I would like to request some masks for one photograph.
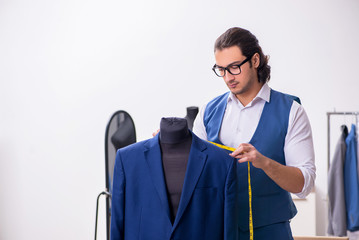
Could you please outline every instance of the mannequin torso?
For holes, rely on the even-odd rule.
[[[173,223],[176,216],[181,196],[183,184],[187,166],[188,159],[192,142],[192,137],[189,131],[186,119],[178,118],[162,118],[160,126],[160,143],[162,158],[162,162],[166,184],[172,223]]]

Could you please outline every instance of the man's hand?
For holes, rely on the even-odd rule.
[[[287,191],[293,193],[297,193],[301,192],[304,185],[304,177],[300,169],[296,167],[286,166],[279,163],[269,158],[264,156],[260,153],[257,150],[253,145],[246,143],[241,143],[237,149],[230,154],[231,157],[237,158],[239,163],[246,162],[251,162],[254,167],[262,169],[268,176],[282,188]]]
[[[239,146],[235,151],[230,154],[231,157],[237,158],[239,163],[247,162],[248,161],[252,163],[254,167],[262,169],[266,168],[266,166],[268,166],[270,159],[264,156],[259,152],[257,150],[254,146],[248,143],[243,143],[239,145]]]

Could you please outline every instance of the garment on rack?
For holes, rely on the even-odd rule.
[[[356,132],[357,148],[357,168],[358,180],[359,182],[359,150],[358,152],[359,146],[359,142],[358,138],[359,134],[359,122],[357,117],[356,119]]]
[[[346,139],[346,143],[347,147],[344,168],[344,182],[345,198],[347,214],[347,229],[350,231],[355,231],[359,230],[359,185],[357,167],[357,148],[356,129],[356,125],[352,124],[350,133]]]
[[[344,188],[344,175],[343,177],[346,149],[346,145],[345,140],[348,134],[348,129],[344,124],[342,127],[342,133],[337,143],[332,161],[330,165],[328,176],[328,195],[329,199],[328,214],[328,227],[327,231],[329,235],[340,236],[346,236],[347,232],[346,213],[345,201]]]

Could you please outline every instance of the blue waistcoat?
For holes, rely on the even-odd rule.
[[[299,98],[271,90],[270,101],[266,102],[258,125],[252,138],[249,143],[253,145],[261,154],[282,164],[285,165],[284,147],[285,139],[287,132],[289,115],[293,100],[300,102]],[[251,165],[252,205],[254,228],[289,220],[294,217],[297,212],[296,208],[289,193],[281,188],[265,174],[263,170],[256,168]],[[207,134],[208,140],[221,144],[219,137],[219,133],[226,108],[229,92],[228,92],[209,102],[205,110],[203,119]],[[238,163],[237,168],[237,172],[239,187],[239,228],[244,231],[249,229],[249,207],[248,184],[248,168],[247,163]]]

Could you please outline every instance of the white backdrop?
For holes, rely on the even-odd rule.
[[[96,195],[104,189],[104,133],[107,122],[112,113],[120,109],[128,111],[135,121],[138,140],[150,138],[153,131],[158,128],[161,117],[168,116],[184,117],[188,106],[199,106],[227,90],[223,81],[212,73],[211,68],[214,63],[213,46],[215,39],[229,27],[236,26],[247,28],[257,36],[265,53],[270,55],[272,71],[271,87],[300,97],[312,124],[317,164],[317,234],[325,235],[326,229],[326,173],[327,169],[326,138],[326,112],[335,109],[339,111],[358,111],[359,4],[358,0],[248,1],[192,1],[188,0],[174,1],[156,0],[112,1],[75,0],[51,1],[0,0],[0,226],[0,240],[42,239],[92,239],[94,231]],[[104,218],[100,219],[99,239],[104,239]]]

